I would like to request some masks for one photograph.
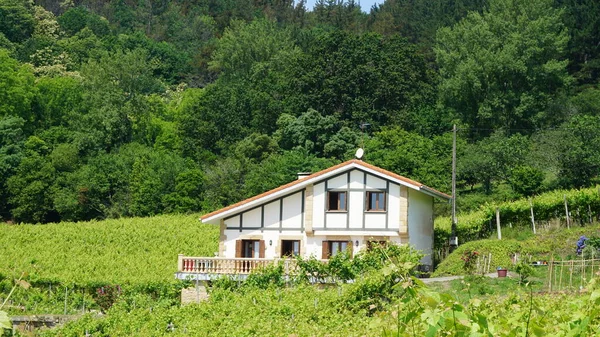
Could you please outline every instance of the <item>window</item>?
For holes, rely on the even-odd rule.
[[[298,240],[282,240],[281,243],[281,256],[284,257],[288,257],[299,256],[300,254],[300,241]]]
[[[347,192],[339,192],[331,191],[329,192],[328,193],[328,211],[346,211],[347,209]]]
[[[346,251],[352,256],[352,242],[348,241],[323,241],[322,250],[322,259],[328,259],[336,255],[341,252]]]
[[[330,241],[329,244],[329,255],[332,257],[336,255],[341,252],[346,250],[348,246],[348,242],[346,241]]]
[[[385,211],[385,192],[367,192],[366,196],[367,200],[367,205],[366,210],[369,211]]]
[[[259,258],[261,254],[260,253],[261,249],[260,244],[260,240],[242,240],[242,256],[240,257],[249,258]]]

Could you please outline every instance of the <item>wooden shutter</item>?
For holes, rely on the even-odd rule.
[[[243,241],[241,240],[237,240],[236,243],[236,247],[235,256],[236,258],[240,258],[242,257],[243,249]]]
[[[265,241],[263,240],[259,240],[259,258],[265,258],[265,251],[266,247],[265,246]]]
[[[353,256],[353,243],[350,239],[348,242],[347,251],[350,257],[352,258]]]
[[[322,241],[322,259],[328,259],[329,257],[329,241]]]

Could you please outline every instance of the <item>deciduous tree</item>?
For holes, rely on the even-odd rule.
[[[554,8],[551,0],[520,1],[516,0],[491,0],[488,9],[481,14],[473,12],[454,26],[439,29],[435,51],[440,71],[440,102],[471,128],[471,136],[485,136],[498,129],[511,130],[545,127],[547,122],[544,113],[555,94],[570,84],[571,79],[566,70],[568,62],[564,57],[569,37],[561,18],[562,11]]]

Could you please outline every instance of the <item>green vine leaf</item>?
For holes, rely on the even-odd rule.
[[[7,313],[3,311],[0,311],[0,329],[12,330],[12,325]]]

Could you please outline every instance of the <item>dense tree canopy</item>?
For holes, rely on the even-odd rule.
[[[515,0],[490,0],[489,8],[481,14],[473,12],[455,26],[439,29],[435,50],[441,75],[440,96],[442,104],[452,110],[465,123],[470,127],[483,129],[472,133],[482,136],[490,135],[490,130],[509,130],[547,127],[549,119],[546,110],[556,94],[571,82],[566,69],[568,61],[562,58],[566,50],[568,39],[568,33],[561,19],[561,11],[553,8],[550,0],[519,1]]]
[[[298,171],[316,171],[352,157],[357,147],[365,147],[365,160],[449,193],[453,123],[458,125],[458,182],[462,193],[478,193],[483,198],[509,198],[554,188],[587,186],[599,182],[600,108],[598,21],[600,8],[596,1],[546,0],[519,1],[515,0],[388,0],[364,13],[355,1],[319,0],[314,8],[307,8],[304,1],[279,0],[139,1],[0,0],[0,218],[7,220],[41,222],[159,214],[166,212],[210,211],[293,180]]]

